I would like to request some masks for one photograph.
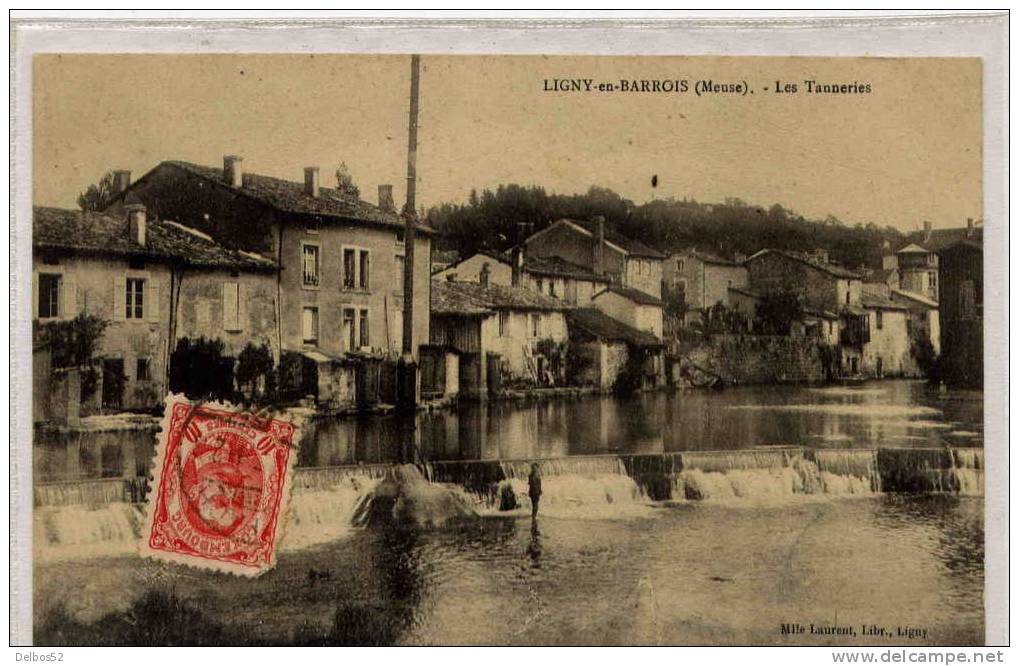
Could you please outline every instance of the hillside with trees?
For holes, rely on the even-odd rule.
[[[896,247],[904,237],[898,230],[869,223],[849,225],[832,216],[819,220],[810,220],[778,203],[766,208],[731,197],[722,203],[707,204],[688,199],[661,199],[638,205],[609,189],[593,186],[584,194],[565,195],[546,192],[541,186],[499,185],[496,190],[473,191],[465,204],[445,203],[428,210],[427,221],[443,235],[439,245],[442,249],[455,249],[464,257],[483,249],[501,251],[517,243],[522,234],[540,230],[559,218],[589,219],[592,215],[604,215],[610,228],[665,252],[691,247],[728,257],[739,251],[748,255],[766,247],[797,251],[825,248],[833,261],[849,267],[880,267],[883,240]],[[532,226],[522,228],[520,222]]]

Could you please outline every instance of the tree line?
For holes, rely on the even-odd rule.
[[[443,249],[456,249],[463,258],[481,250],[502,251],[561,218],[588,219],[595,215],[604,215],[609,228],[666,253],[691,247],[731,259],[735,253],[751,254],[763,248],[803,251],[826,249],[832,261],[853,268],[880,268],[883,242],[888,241],[893,248],[902,243],[903,236],[896,228],[871,223],[849,225],[830,215],[823,220],[809,219],[777,203],[766,208],[735,198],[712,204],[688,199],[659,199],[638,205],[608,188],[593,186],[584,194],[550,194],[541,186],[508,184],[498,186],[495,190],[471,191],[467,203],[445,203],[432,207],[427,214],[427,222],[440,233],[439,246]]]

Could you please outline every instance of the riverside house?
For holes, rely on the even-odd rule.
[[[177,161],[164,161],[136,181],[125,186],[114,206],[128,195],[145,204],[158,219],[172,219],[209,235],[224,246],[268,257],[281,266],[276,287],[279,311],[277,337],[278,347],[316,359],[340,359],[350,352],[364,352],[378,356],[399,354],[402,344],[404,292],[403,279],[406,252],[403,220],[394,206],[391,186],[380,184],[378,205],[363,201],[348,175],[338,172],[336,188],[321,185],[319,167],[306,167],[302,183],[244,171],[241,157],[225,156],[222,169]],[[429,339],[429,281],[432,229],[419,224],[415,243],[413,350]]]
[[[935,301],[940,299],[939,257],[941,250],[962,241],[982,242],[982,226],[969,217],[966,227],[933,229],[930,222],[925,221],[921,230],[906,235],[905,244],[894,252],[887,251],[882,258],[883,269],[896,269],[898,276],[898,285],[894,285],[903,291],[919,294]]]
[[[589,221],[561,219],[523,241],[525,256],[529,258],[558,258],[584,269],[613,283],[639,290],[656,298],[661,298],[662,266],[665,255],[639,242],[607,229],[605,219],[601,216],[596,216]]]
[[[431,343],[454,350],[461,355],[460,372],[460,395],[478,397],[497,390],[505,383],[521,383],[533,385],[555,385],[562,381],[565,366],[563,357],[567,331],[564,313],[570,306],[558,300],[521,287],[496,285],[485,282],[460,282],[449,280],[436,280],[432,282]]]
[[[729,306],[729,290],[745,288],[748,283],[748,271],[742,264],[708,253],[692,249],[688,249],[672,253],[663,263],[663,284],[667,297],[685,305],[689,311],[700,311],[715,306],[718,302]]]
[[[522,247],[518,247],[506,253],[480,252],[433,274],[434,279],[452,279],[458,281],[480,282],[483,272],[487,271],[489,284],[508,286],[521,286],[558,299],[573,305],[584,305],[589,304],[596,293],[606,288],[611,283],[607,277],[598,275],[586,268],[557,256],[526,256]]]
[[[226,359],[233,360],[247,344],[267,346],[276,355],[276,266],[272,259],[223,247],[205,234],[168,220],[149,220],[145,206],[129,203],[118,216],[37,206],[33,212],[33,387],[35,420],[70,422],[89,414],[151,409],[160,405],[167,388],[169,358],[177,339],[204,337],[222,342]],[[81,314],[92,315],[108,323],[92,359],[75,359],[47,342],[49,335]],[[232,362],[224,381],[232,387]]]
[[[941,341],[943,376],[946,383],[970,387],[983,386],[983,263],[982,239],[974,237],[953,244],[939,250]]]

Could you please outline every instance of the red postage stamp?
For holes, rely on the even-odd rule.
[[[253,577],[273,567],[290,493],[290,472],[297,455],[293,450],[298,427],[293,423],[238,410],[222,404],[195,404],[179,395],[167,398],[164,422],[153,471],[155,478],[148,505],[147,524],[142,546],[143,554],[156,558]]]

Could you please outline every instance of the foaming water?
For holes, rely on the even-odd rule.
[[[36,507],[33,516],[33,535],[35,554],[41,561],[60,561],[72,559],[88,559],[136,554],[144,520],[141,506],[122,502],[116,502],[95,509],[79,505],[44,507]]]

